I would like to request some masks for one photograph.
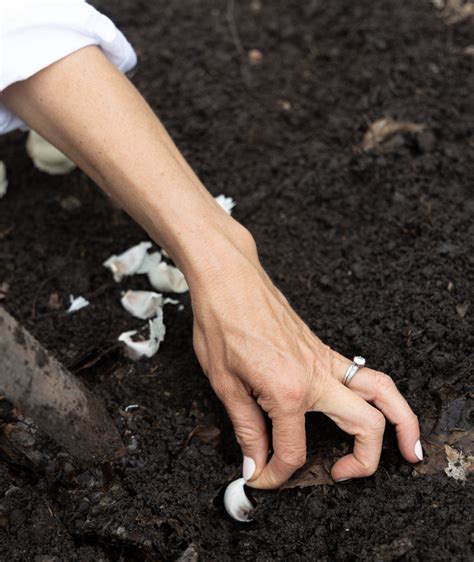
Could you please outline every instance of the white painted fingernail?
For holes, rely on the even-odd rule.
[[[254,473],[256,468],[256,464],[254,460],[250,457],[244,456],[243,459],[243,478],[247,481],[251,479]]]
[[[349,477],[343,477],[345,478],[341,478],[335,481],[338,482],[336,483],[347,481],[352,479]]]
[[[416,456],[421,462],[423,459],[423,451],[422,446],[420,440],[417,440],[414,450]]]

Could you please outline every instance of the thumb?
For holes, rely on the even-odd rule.
[[[265,466],[268,455],[269,447],[269,441],[264,416],[259,406],[253,397],[251,396],[242,388],[238,395],[234,395],[230,401],[224,402],[225,406],[233,425],[237,440],[241,448],[243,456],[243,477],[247,480],[253,480],[257,478]]]

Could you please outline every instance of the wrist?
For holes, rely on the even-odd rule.
[[[209,201],[204,205],[195,205],[188,214],[183,207],[178,213],[172,211],[161,216],[157,216],[151,227],[147,229],[151,237],[164,248],[185,276],[191,292],[200,291],[219,282],[233,271],[237,272],[238,268],[245,262],[256,267],[259,262],[254,238],[246,228],[231,217],[209,196]]]

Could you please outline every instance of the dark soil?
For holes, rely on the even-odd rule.
[[[450,403],[468,396],[474,338],[472,330],[473,201],[468,199],[474,182],[473,91],[473,59],[463,48],[474,43],[472,20],[448,27],[429,2],[337,1],[236,2],[234,22],[240,36],[231,34],[226,1],[210,0],[180,2],[119,0],[97,3],[122,28],[136,48],[141,62],[132,77],[213,194],[231,194],[238,203],[234,213],[256,236],[264,265],[301,315],[322,339],[349,357],[362,352],[372,365],[391,374],[421,419],[425,438]],[[48,444],[33,441],[31,458],[4,454],[0,470],[0,560],[175,560],[187,552],[185,560],[407,560],[469,560],[473,485],[448,478],[443,472],[419,477],[401,457],[389,430],[379,470],[373,477],[344,484],[254,494],[258,504],[255,523],[243,526],[227,518],[219,496],[225,483],[239,474],[241,457],[224,411],[202,374],[193,353],[189,296],[181,297],[184,309],[166,308],[167,339],[154,359],[131,364],[115,346],[118,333],[139,325],[120,307],[119,296],[124,287],[146,287],[143,279],[134,278],[117,286],[101,264],[108,256],[144,239],[146,235],[124,214],[114,208],[79,170],[66,177],[52,177],[36,171],[24,152],[24,134],[16,133],[0,139],[0,154],[7,166],[10,183],[8,195],[0,202],[0,281],[11,285],[3,304],[50,350],[102,398],[129,448],[127,455],[112,465],[112,481],[98,468],[83,470]],[[383,151],[363,153],[356,149],[369,123],[384,116],[426,124],[424,135],[397,135]],[[309,449],[340,455],[350,441],[325,419],[308,416]],[[65,306],[69,293],[89,297],[93,305],[70,317],[47,306],[55,292]],[[215,425],[222,431],[217,448],[189,435],[197,425]],[[250,66],[246,52],[254,47],[263,53],[261,64]],[[66,211],[60,204],[71,194],[82,203],[79,209]],[[132,415],[122,412],[129,403],[141,406]]]

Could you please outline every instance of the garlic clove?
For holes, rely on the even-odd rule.
[[[149,270],[159,264],[162,260],[162,256],[161,252],[158,251],[150,253],[146,253],[142,262],[142,263],[135,273],[139,274],[147,274]]]
[[[82,309],[83,308],[87,307],[90,303],[88,300],[81,296],[74,298],[73,295],[70,295],[70,305],[66,312],[68,313],[72,313]]]
[[[126,310],[136,318],[145,319],[153,318],[159,314],[158,310],[162,308],[164,301],[163,296],[158,293],[150,291],[141,291],[129,290],[121,297],[121,303]]]
[[[233,199],[232,197],[226,197],[226,196],[222,194],[216,197],[215,198],[216,202],[229,214],[231,214],[233,208],[235,207],[236,203]]]
[[[123,277],[127,275],[133,275],[139,270],[147,254],[147,250],[152,247],[152,242],[141,242],[119,255],[113,255],[102,264],[113,273],[114,279],[116,282],[120,282]]]
[[[156,354],[159,348],[161,343],[164,339],[166,332],[166,328],[163,321],[163,312],[161,308],[159,308],[157,317],[153,320],[149,321],[149,340],[134,341],[131,337],[137,334],[136,330],[125,332],[120,335],[118,340],[125,344],[127,354],[131,359],[136,360],[140,359],[142,357],[147,357],[149,358]]]
[[[30,130],[26,144],[27,152],[33,161],[35,167],[41,171],[54,175],[59,175],[66,174],[73,170],[76,166],[71,160],[55,147],[34,131]]]
[[[0,199],[6,195],[8,183],[7,178],[5,165],[3,161],[0,161]]]
[[[227,512],[234,520],[241,522],[252,522],[250,515],[254,509],[253,505],[246,495],[244,488],[246,481],[244,478],[239,478],[228,485],[224,494],[224,505]]]
[[[148,278],[152,286],[157,290],[163,292],[168,292],[183,293],[188,291],[188,286],[182,272],[174,266],[170,265],[165,262],[162,262],[151,268],[148,272]]]

